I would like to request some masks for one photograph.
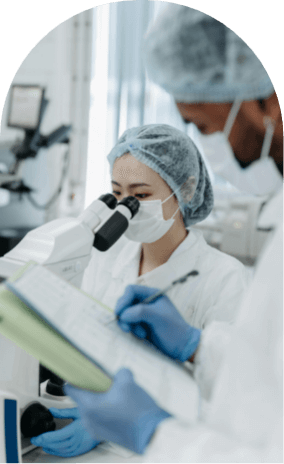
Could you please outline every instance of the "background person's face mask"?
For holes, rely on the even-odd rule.
[[[278,190],[282,185],[283,180],[272,158],[268,156],[272,141],[274,131],[274,127],[272,123],[267,124],[262,148],[260,158],[252,163],[246,168],[242,168],[237,161],[235,157],[231,146],[228,140],[232,127],[242,102],[236,100],[233,105],[229,115],[223,132],[218,132],[208,135],[200,134],[200,141],[205,155],[211,166],[214,173],[223,177],[240,190],[249,193],[257,195],[268,195]]]
[[[124,235],[130,240],[143,243],[152,243],[158,240],[166,234],[173,225],[175,220],[174,217],[179,209],[179,207],[170,219],[166,220],[163,217],[163,213],[162,204],[174,195],[173,192],[169,197],[162,202],[159,198],[159,200],[146,201],[140,202],[140,207],[136,216],[129,222],[129,226]]]

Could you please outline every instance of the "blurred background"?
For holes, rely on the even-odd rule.
[[[143,62],[142,41],[149,24],[164,6],[163,2],[142,0],[134,2],[123,2],[107,4],[82,12],[59,25],[38,43],[25,59],[14,78],[12,85],[24,90],[26,85],[44,89],[44,98],[48,102],[40,123],[40,139],[32,154],[22,155],[21,172],[13,181],[8,175],[15,170],[15,154],[23,142],[27,132],[11,123],[12,86],[6,101],[2,118],[2,131],[0,141],[0,204],[0,256],[7,252],[31,229],[58,217],[76,216],[96,198],[110,190],[110,175],[106,156],[118,138],[127,128],[152,123],[165,123],[187,132],[193,139],[202,153],[195,125],[184,123],[171,96],[147,79]],[[213,174],[208,167],[215,190],[215,208],[207,220],[197,226],[202,229],[208,243],[241,259],[245,264],[253,265],[261,249],[268,232],[255,231],[255,222],[262,204],[260,200],[237,191],[231,184]],[[66,133],[50,142],[56,129],[66,128]],[[5,185],[5,175],[10,187]]]

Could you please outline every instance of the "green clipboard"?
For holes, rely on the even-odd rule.
[[[111,385],[112,379],[90,360],[79,351],[67,340],[29,308],[17,297],[5,287],[4,282],[0,286],[0,332],[24,350],[34,357],[43,365],[65,380],[72,384],[81,388],[96,391],[106,391]],[[29,262],[15,273],[9,280],[12,281],[18,278],[32,265],[37,264],[34,262]]]

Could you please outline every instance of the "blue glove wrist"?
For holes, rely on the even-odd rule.
[[[139,454],[143,454],[153,435],[156,429],[161,422],[170,417],[170,414],[163,410],[164,409],[159,409],[155,415],[151,414],[146,414],[141,417],[136,425],[137,429],[137,440],[134,446],[132,450]]]
[[[184,348],[180,354],[179,359],[182,363],[188,360],[196,351],[199,345],[201,336],[201,330],[198,329],[191,326],[189,326],[188,329],[188,340]]]
[[[150,440],[159,423],[171,416],[157,405],[157,404],[140,386],[135,383],[132,373],[127,369],[121,369],[114,377],[112,386],[108,391],[100,393],[94,393],[89,391],[85,391],[69,385],[65,385],[64,389],[76,402],[85,425],[90,435],[98,438],[102,441],[111,441],[127,448],[139,454],[142,454]]]

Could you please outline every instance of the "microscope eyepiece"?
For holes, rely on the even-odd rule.
[[[110,209],[115,209],[117,205],[117,200],[114,195],[113,195],[109,193],[108,194],[104,194],[99,197],[98,199],[105,203]]]
[[[128,196],[119,202],[118,205],[123,205],[127,207],[130,211],[132,216],[132,218],[136,215],[139,209],[140,205],[140,203],[138,199],[132,196]]]

